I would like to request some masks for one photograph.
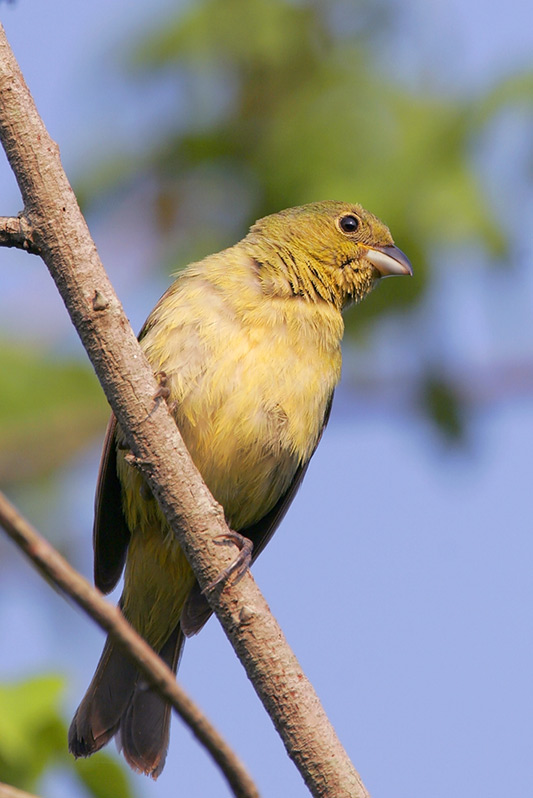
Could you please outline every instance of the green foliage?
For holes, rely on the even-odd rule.
[[[28,681],[0,687],[0,780],[28,790],[34,789],[38,779],[53,760],[64,755],[65,739],[65,728],[57,709],[62,683],[60,677],[38,677]]]
[[[425,380],[422,393],[422,400],[429,414],[435,421],[447,440],[451,443],[456,442],[462,438],[464,431],[464,421],[459,398],[449,383],[437,376],[429,375]]]
[[[408,251],[416,267],[416,284],[395,285],[395,304],[411,305],[418,301],[425,287],[427,266],[433,246],[478,241],[491,253],[502,255],[506,241],[487,204],[472,165],[469,152],[480,117],[470,110],[475,104],[408,89],[381,73],[377,67],[384,24],[391,12],[382,4],[369,15],[366,3],[356,3],[352,14],[359,24],[354,32],[340,35],[331,24],[336,4],[292,3],[281,0],[205,0],[189,7],[139,45],[130,61],[137,71],[156,79],[158,72],[173,76],[188,98],[175,120],[175,129],[149,153],[138,174],[150,172],[159,184],[155,205],[165,230],[172,230],[181,243],[177,254],[185,259],[196,253],[197,240],[203,238],[209,216],[209,247],[217,237],[221,245],[241,234],[252,219],[290,205],[327,198],[354,199],[373,210],[390,225],[400,246]],[[378,315],[390,305],[386,291],[357,315]],[[215,209],[223,199],[235,208],[232,231],[228,231],[228,217]]]
[[[75,760],[75,768],[76,774],[87,790],[89,794],[95,798],[130,798],[133,794],[129,778],[122,766],[105,753],[100,753],[92,758]]]
[[[104,424],[107,413],[105,400],[94,374],[84,365],[72,359],[60,359],[49,356],[40,351],[4,342],[0,347],[0,372],[2,376],[0,395],[0,483],[33,477],[51,471],[85,444]]]
[[[59,710],[64,680],[57,676],[42,676],[23,681],[0,685],[0,781],[30,791],[35,791],[43,774],[51,768],[58,767],[66,770],[83,785],[88,795],[97,798],[131,798],[133,794],[126,774],[121,765],[106,754],[101,754],[90,760],[77,762],[66,752],[67,728]]]

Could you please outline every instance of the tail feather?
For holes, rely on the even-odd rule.
[[[155,778],[161,773],[164,765],[169,738],[170,706],[147,684],[127,657],[108,640],[92,681],[72,721],[69,732],[69,750],[76,758],[89,756],[99,750],[116,734],[118,744],[131,767]],[[184,641],[179,623],[159,654],[175,673]]]
[[[131,661],[118,649],[108,639],[90,685],[74,717],[69,730],[69,749],[75,757],[86,757],[99,750],[111,739],[118,729],[122,717],[132,697],[138,673]]]
[[[186,637],[192,636],[200,631],[212,614],[213,611],[202,592],[198,582],[195,582],[186,600],[181,613],[180,620],[181,629]]]
[[[122,717],[117,734],[117,742],[127,762],[133,769],[149,775],[156,779],[163,769],[168,746],[171,706],[152,689],[142,677],[137,681],[133,695],[125,712]],[[176,672],[184,641],[184,637],[179,624],[161,650],[160,656],[172,670]]]

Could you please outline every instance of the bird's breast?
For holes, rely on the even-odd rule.
[[[296,299],[292,302],[269,299],[256,302],[249,296],[238,306],[221,301],[220,293],[207,287],[196,298],[178,297],[178,313],[165,313],[152,327],[141,343],[155,370],[166,372],[174,415],[190,454],[214,497],[224,507],[228,524],[237,530],[253,524],[269,511],[288,488],[299,465],[306,463],[312,454],[322,431],[327,406],[340,375],[342,320],[336,309],[314,306]]]

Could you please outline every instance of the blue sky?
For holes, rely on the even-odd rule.
[[[341,391],[334,407],[332,420],[289,516],[253,570],[258,582],[374,798],[445,798],[452,788],[456,798],[528,795],[532,788],[533,700],[531,478],[533,415],[531,388],[475,406],[468,446],[461,452],[447,449],[427,422],[414,415],[390,392],[375,406]],[[140,32],[174,2],[82,2],[21,0],[1,7],[3,24],[40,109],[73,180],[111,144],[135,151],[151,123],[165,118],[168,90],[146,97],[142,86],[127,85],[113,64],[129,33]],[[498,3],[405,0],[402,4],[402,26],[381,60],[384,69],[400,68],[410,81],[432,74],[446,90],[479,85],[531,63],[533,48],[533,11],[520,0]],[[436,273],[432,313],[439,318],[439,338],[428,343],[465,370],[511,356],[532,359],[533,275],[530,196],[515,208],[524,234],[523,261],[511,282],[496,274],[488,281],[473,267],[458,285],[457,271]],[[10,557],[10,568],[3,571],[0,600],[3,657],[0,662],[0,678],[12,678],[50,668],[67,673],[66,714],[71,713],[89,680],[103,644],[103,635],[45,586],[20,557]],[[179,677],[248,764],[265,796],[308,795],[215,619],[186,648]],[[0,332],[25,335],[28,327],[52,348],[78,348],[70,324],[42,263],[21,253],[1,251]],[[121,236],[120,213],[95,221],[94,232],[101,254],[136,329],[162,291],[161,277],[150,280],[150,246],[133,231]],[[36,496],[26,511],[51,538],[58,520],[75,535],[74,564],[90,575],[92,494],[98,459],[98,444],[65,470],[59,505],[40,507]],[[137,795],[158,798],[179,794],[193,798],[229,794],[215,768],[176,719],[166,770],[157,783],[136,777]],[[524,137],[509,128],[487,170],[488,192],[512,204],[514,156]],[[407,361],[410,336],[421,334],[423,320],[410,329],[396,319],[378,333],[372,351],[382,356],[386,375],[395,357]],[[0,213],[6,215],[20,210],[16,187],[5,164],[0,162]],[[40,793],[47,798],[78,795],[64,777],[55,773]],[[345,375],[346,385],[357,377],[357,359]],[[142,280],[143,291],[132,289],[132,275]],[[0,554],[8,554],[0,538]]]

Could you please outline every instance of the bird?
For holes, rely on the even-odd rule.
[[[296,494],[329,419],[334,391],[340,379],[344,308],[362,301],[384,276],[413,274],[408,257],[396,246],[386,225],[356,202],[322,201],[284,210],[258,219],[239,243],[184,268],[153,309],[139,335],[140,344],[155,373],[164,375],[168,405],[190,454],[211,493],[223,509],[228,527],[251,543],[253,561],[268,543]],[[105,436],[96,492],[93,539],[95,584],[104,594],[114,589],[124,569],[124,586],[119,606],[129,622],[176,673],[185,638],[202,629],[212,611],[156,500],[139,472],[128,459],[128,447],[119,424],[112,415]],[[143,679],[127,656],[108,638],[93,678],[69,728],[69,749],[75,757],[90,756],[115,736],[126,762],[135,770],[157,779],[163,768],[169,741],[170,707]]]

